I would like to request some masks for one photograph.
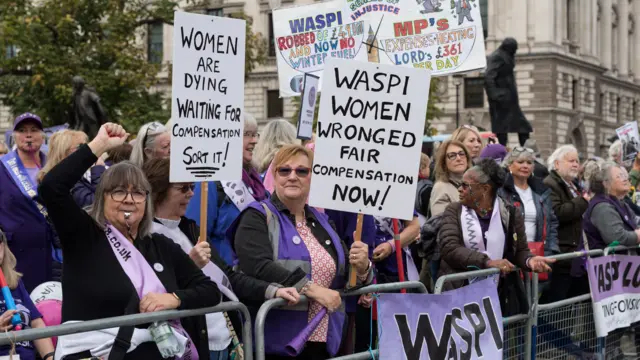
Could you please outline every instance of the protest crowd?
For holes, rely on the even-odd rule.
[[[223,301],[240,301],[257,309],[267,299],[284,298],[292,307],[276,310],[265,326],[267,359],[286,359],[285,346],[323,307],[327,313],[310,337],[299,359],[321,359],[370,349],[372,338],[371,306],[374,299],[370,294],[342,300],[338,291],[345,288],[351,267],[361,285],[399,281],[391,219],[364,215],[361,241],[354,241],[357,214],[307,206],[314,153],[314,141],[297,141],[295,127],[285,120],[272,121],[260,134],[255,120],[245,112],[241,181],[209,183],[207,211],[208,240],[199,242],[200,197],[201,183],[169,183],[169,133],[163,123],[145,124],[131,145],[122,126],[106,123],[92,140],[78,130],[61,130],[52,136],[46,156],[40,149],[43,142],[42,122],[36,114],[18,115],[14,124],[15,149],[2,157],[1,185],[2,269],[19,308],[5,311],[0,318],[1,329],[11,329],[13,313],[20,312],[25,329],[70,322],[171,309],[192,309],[215,305]],[[465,124],[439,145],[432,158],[422,153],[415,199],[395,199],[415,202],[414,220],[400,222],[400,239],[404,252],[405,279],[422,281],[430,292],[438,276],[476,269],[496,268],[502,272],[498,286],[503,317],[527,311],[519,269],[544,273],[554,269],[541,284],[541,302],[553,302],[589,292],[585,269],[576,263],[554,262],[544,257],[583,249],[583,231],[591,248],[603,248],[615,241],[630,246],[640,243],[640,232],[636,220],[640,213],[630,190],[639,182],[640,156],[635,161],[630,175],[620,161],[620,142],[613,143],[608,160],[593,158],[582,161],[572,145],[558,147],[543,166],[534,141],[509,149],[499,144],[485,144],[476,128]],[[108,331],[58,337],[56,359],[84,359],[120,351],[121,358],[153,359],[162,357],[145,327],[122,328]],[[199,358],[231,359],[239,344],[240,322],[233,313],[218,313],[183,320],[175,326],[179,341],[188,341]],[[39,284],[61,281],[65,299],[42,312],[28,296]],[[52,359],[55,350],[51,338],[16,345],[15,350],[23,359]],[[311,300],[304,312],[295,307],[302,294]],[[473,232],[483,234],[483,251],[478,251]],[[465,286],[467,281],[447,282],[447,290]],[[305,254],[285,243],[283,238],[304,246]],[[114,338],[124,338],[133,348],[123,349]],[[543,178],[533,174],[537,165],[549,173]],[[144,292],[134,290],[131,284],[143,283]],[[273,234],[272,221],[279,225],[279,233]]]
[[[478,44],[467,60],[438,60],[444,75],[486,67],[485,90],[490,103],[492,133],[465,123],[428,149],[423,147],[426,111],[432,65],[402,67],[373,60],[379,49],[358,55],[351,48],[305,61],[324,73],[317,125],[313,123],[319,78],[281,70],[281,94],[302,97],[297,127],[287,119],[271,119],[262,129],[244,105],[244,21],[175,12],[174,43],[172,118],[144,124],[132,134],[114,119],[45,134],[45,118],[29,111],[13,120],[12,147],[0,149],[0,307],[0,330],[10,337],[20,331],[167,310],[196,310],[234,302],[246,306],[254,322],[265,302],[277,299],[287,303],[269,310],[262,333],[253,328],[253,343],[260,337],[267,360],[322,360],[380,350],[378,359],[470,359],[502,357],[506,342],[525,335],[503,330],[503,319],[532,314],[531,298],[543,306],[591,294],[594,306],[621,322],[609,305],[600,307],[612,292],[640,294],[640,273],[631,256],[593,267],[588,252],[617,246],[638,247],[640,237],[640,154],[629,136],[612,142],[607,159],[583,156],[572,144],[559,145],[544,159],[532,134],[534,130],[519,107],[513,70],[517,42],[510,37],[486,60],[484,47]],[[239,311],[220,311],[198,316],[21,341],[0,346],[0,360],[66,360],[181,359],[242,360],[247,357],[243,327],[246,321]],[[285,30],[295,33],[276,41],[281,50],[316,37],[315,33],[297,34],[304,27],[340,26],[343,45],[364,34],[360,18],[372,10],[343,17],[342,10],[310,17]],[[640,339],[629,326],[640,319],[639,299],[621,298],[613,306],[623,314],[622,303],[639,316],[625,325],[611,325],[604,334],[617,341],[630,335],[640,357]],[[571,336],[571,326],[553,330],[548,317],[539,316],[539,337],[554,348],[574,352],[563,340]],[[206,93],[177,80],[212,66],[224,84]],[[441,32],[479,17],[479,10],[464,0],[450,3],[457,20],[438,23]],[[421,286],[382,294],[375,286],[407,282]],[[516,359],[523,359],[525,340],[516,340]],[[452,50],[483,41],[464,37]],[[428,302],[440,307],[430,313],[413,305]],[[575,353],[596,353],[590,345],[580,344]],[[399,7],[351,4],[379,7],[391,16]],[[508,145],[508,133],[517,134],[518,146]],[[483,34],[480,27],[467,29],[465,34]],[[274,19],[289,12],[311,9],[283,9]],[[464,274],[490,270],[491,274],[468,276]],[[342,32],[343,20],[355,20]],[[437,2],[424,1],[425,12]],[[568,311],[561,320],[573,321]]]

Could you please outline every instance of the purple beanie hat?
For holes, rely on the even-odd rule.
[[[503,145],[499,144],[488,144],[482,151],[479,158],[489,158],[493,159],[500,164],[501,164],[503,160],[507,154],[507,150]]]

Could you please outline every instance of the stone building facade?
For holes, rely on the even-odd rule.
[[[607,139],[615,134],[615,129],[626,122],[637,120],[640,95],[640,34],[636,25],[636,17],[640,15],[640,0],[488,0],[485,30],[487,54],[496,49],[506,36],[514,37],[520,43],[516,61],[516,75],[521,107],[535,129],[533,135],[545,156],[560,144],[574,143],[583,156],[604,155],[610,144]],[[490,121],[481,72],[473,72],[460,77],[443,78],[439,91],[445,114],[433,124],[440,132],[451,132],[455,127],[457,101],[460,124],[473,123],[490,131]],[[517,137],[513,133],[510,138],[512,144],[517,144]],[[459,96],[456,101],[456,83],[458,84]]]

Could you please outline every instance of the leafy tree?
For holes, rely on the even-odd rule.
[[[438,90],[439,78],[432,78],[431,80],[425,126],[424,135],[434,135],[438,132],[431,126],[431,120],[439,118],[442,114],[442,110],[438,107],[440,100],[437,94]],[[298,121],[300,108],[300,96],[292,97],[292,103],[296,109],[290,121],[296,126]],[[319,111],[319,101],[319,94],[316,102],[314,120],[313,128],[315,132],[317,124]]]
[[[159,23],[172,24],[174,12],[181,2],[169,0],[0,0],[0,92],[3,103],[9,106],[14,114],[29,111],[39,114],[48,126],[69,122],[72,96],[72,76],[81,75],[97,92],[110,120],[122,123],[129,131],[136,131],[141,124],[153,120],[166,121],[170,115],[170,101],[152,88],[158,84],[158,74],[163,70],[171,71],[169,64],[149,64],[144,40],[150,24]],[[261,34],[253,34],[251,19],[243,14],[232,14],[237,18],[247,19],[247,40],[246,65],[248,74],[257,64],[265,62],[266,44]],[[203,6],[196,0],[187,1],[187,11],[197,12]]]

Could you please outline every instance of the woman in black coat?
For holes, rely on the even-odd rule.
[[[104,152],[123,143],[128,135],[120,125],[108,123],[101,127],[96,137],[87,145],[83,145],[52,169],[40,183],[39,193],[60,238],[64,257],[62,322],[94,320],[130,314],[173,309],[194,309],[213,306],[221,302],[221,294],[216,284],[209,279],[174,242],[162,235],[151,235],[152,209],[148,197],[151,188],[140,168],[128,162],[117,164],[104,173],[96,190],[95,202],[90,210],[86,211],[76,204],[71,194],[71,189]],[[134,327],[127,326],[59,337],[55,357],[70,360],[109,356],[109,359],[164,359],[147,324]],[[177,354],[179,358],[185,358],[207,346],[199,342],[197,334],[206,329],[188,325],[188,321],[171,321],[158,324],[179,345],[176,351],[161,346],[164,354]]]

